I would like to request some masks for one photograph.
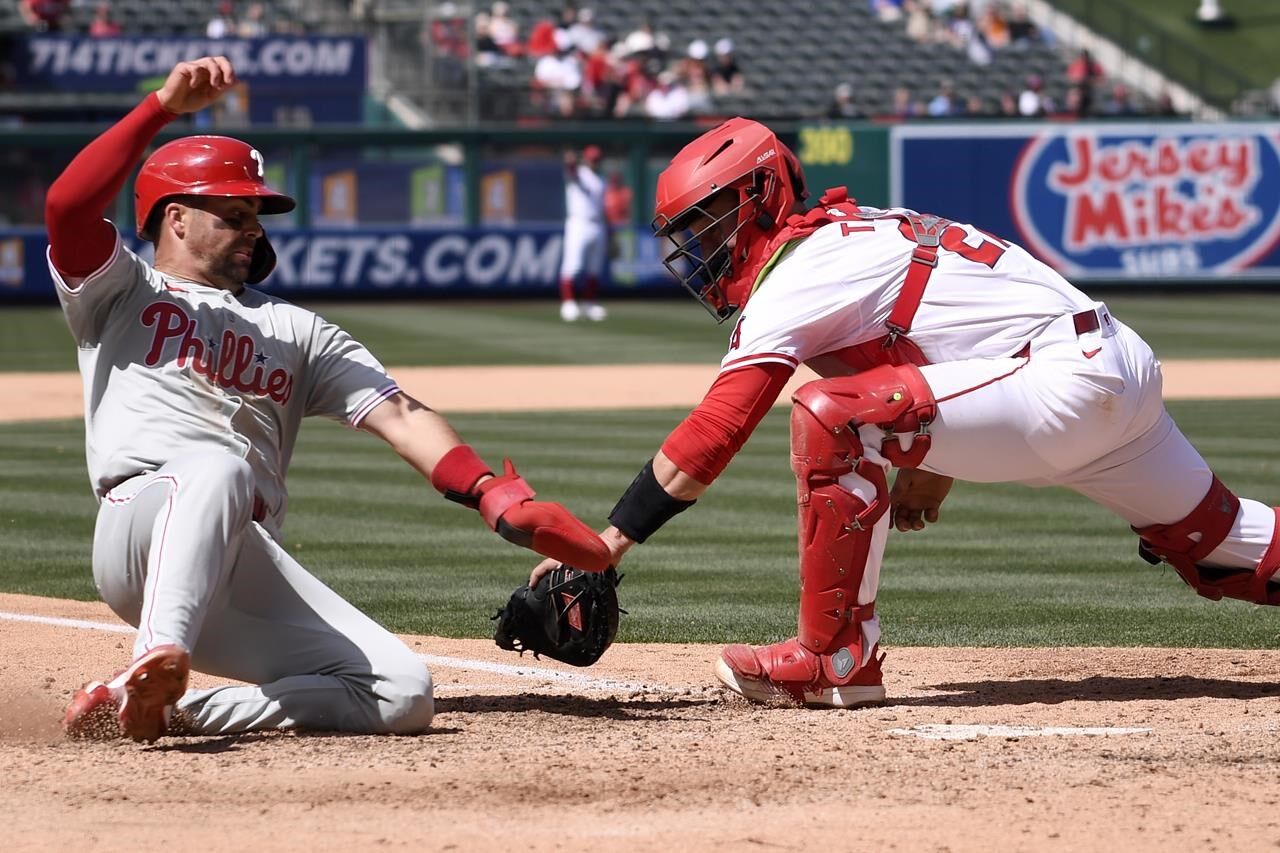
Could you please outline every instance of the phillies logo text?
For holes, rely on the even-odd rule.
[[[260,397],[266,397],[280,404],[287,404],[293,389],[293,377],[288,371],[278,368],[267,371],[264,366],[269,357],[259,350],[257,342],[251,336],[239,335],[227,328],[222,331],[220,340],[201,338],[197,333],[197,321],[176,304],[158,301],[145,307],[140,315],[144,326],[155,327],[151,345],[143,361],[149,367],[160,365],[167,343],[177,341],[176,363],[180,367],[188,366],[221,387]]]

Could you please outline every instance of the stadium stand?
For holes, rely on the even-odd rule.
[[[911,38],[906,15],[882,15],[869,3],[840,0],[813,0],[799,16],[789,0],[759,0],[750,5],[750,14],[730,14],[694,0],[638,0],[625,4],[608,4],[593,19],[615,44],[611,57],[623,66],[625,74],[657,78],[657,68],[678,70],[692,43],[712,44],[729,39],[746,84],[740,92],[714,93],[706,106],[691,113],[747,114],[761,118],[791,118],[823,115],[838,84],[851,83],[859,111],[865,116],[906,118],[925,114],[924,106],[946,82],[956,90],[959,106],[948,115],[966,115],[972,98],[978,114],[996,115],[1003,95],[1023,92],[1030,77],[1043,81],[1043,93],[1058,110],[1068,103],[1067,57],[1043,38],[1000,49],[989,48],[984,36],[978,49],[970,48],[973,38],[955,34],[959,29],[979,32],[973,20],[958,26],[960,3],[949,19],[932,19],[922,45]],[[538,58],[527,55],[507,56],[502,63],[482,68],[481,79],[489,91],[539,89],[534,75]],[[508,12],[525,34],[544,22],[561,22],[564,6],[552,0],[514,0]],[[628,68],[627,36],[651,21],[658,35],[658,47],[644,53],[648,68]],[[621,111],[604,109],[588,96],[572,111],[575,117],[643,115],[643,106],[635,99]],[[543,98],[534,97],[521,104],[521,117],[557,114]],[[895,90],[907,87],[913,107],[906,116],[895,109]],[[766,22],[783,20],[787,27],[768,26]]]

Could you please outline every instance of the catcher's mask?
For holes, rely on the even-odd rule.
[[[287,213],[296,207],[294,199],[267,186],[263,156],[257,150],[241,140],[223,136],[199,135],[177,139],[158,148],[144,163],[134,183],[136,229],[139,237],[153,242],[157,240],[159,215],[166,202],[184,196],[255,197],[261,199],[260,215]],[[276,256],[264,231],[256,242],[247,283],[260,283],[274,268]]]
[[[658,178],[653,226],[655,235],[668,238],[674,247],[664,260],[664,265],[720,323],[746,302],[753,283],[748,277],[770,236],[777,232],[796,203],[806,197],[803,172],[794,154],[764,124],[736,117],[703,134],[680,151]]]

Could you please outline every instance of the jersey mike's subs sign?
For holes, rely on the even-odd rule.
[[[948,216],[966,217],[1020,242],[1064,274],[1081,279],[1248,279],[1280,275],[1280,127],[1265,125],[1170,125],[1153,127],[1094,125],[1051,128],[1032,133],[1008,128],[983,130],[982,136],[951,140],[952,151],[995,187],[981,198],[962,199],[920,179],[933,170],[926,159],[935,155],[943,137],[932,135],[900,139],[900,202],[911,207],[947,206]]]

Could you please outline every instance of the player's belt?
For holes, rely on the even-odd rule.
[[[1072,316],[1075,331],[1078,336],[1097,331],[1105,326],[1109,332],[1112,328],[1112,321],[1106,308],[1104,306],[1079,312]]]

